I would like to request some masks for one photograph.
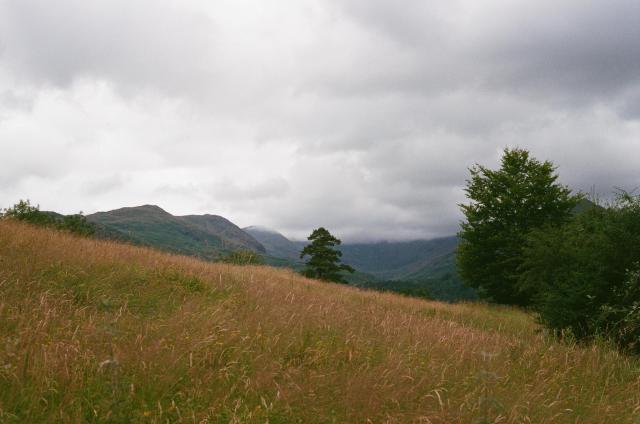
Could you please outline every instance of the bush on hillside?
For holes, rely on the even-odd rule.
[[[21,200],[11,208],[4,209],[2,216],[6,218],[19,220],[42,226],[51,227],[67,231],[84,236],[90,236],[94,234],[96,230],[95,226],[86,220],[82,213],[64,216],[50,212],[40,211],[39,206],[33,206],[28,199],[26,200]]]
[[[398,293],[407,296],[428,299],[434,299],[433,295],[425,283],[421,281],[404,281],[393,280],[389,281],[382,281],[370,282],[359,286],[361,287],[378,291]]]
[[[231,252],[222,258],[222,262],[230,263],[238,265],[264,265],[264,259],[258,254],[252,251],[248,250],[239,250]]]
[[[3,217],[11,219],[15,219],[25,221],[36,225],[51,226],[55,225],[56,219],[50,214],[45,213],[39,210],[39,205],[33,206],[28,199],[26,200],[21,200],[12,207],[4,209],[3,213]]]
[[[623,193],[608,208],[592,207],[561,227],[548,227],[531,233],[524,248],[523,262],[520,268],[519,283],[529,291],[534,293],[534,306],[542,323],[558,334],[570,334],[579,340],[584,340],[599,336],[610,338],[621,348],[639,352],[640,296],[639,268],[640,256],[640,198]]]
[[[86,217],[80,213],[79,214],[67,215],[62,218],[62,221],[57,222],[57,227],[60,229],[66,230],[76,234],[85,236],[89,236],[93,235],[96,231],[95,225],[87,221]]]

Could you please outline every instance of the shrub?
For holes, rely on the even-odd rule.
[[[614,292],[611,301],[601,306],[601,310],[595,321],[596,327],[606,329],[609,337],[615,340],[618,345],[633,352],[640,353],[640,264],[636,263],[633,269],[628,270],[626,278],[621,288]]]
[[[57,227],[61,229],[69,231],[79,235],[89,236],[93,235],[96,231],[95,225],[87,221],[86,217],[80,213],[78,214],[68,215],[63,217],[61,222],[58,222]]]
[[[3,213],[3,217],[7,218],[20,220],[32,223],[37,225],[54,226],[57,220],[50,214],[48,214],[39,210],[39,205],[33,206],[28,199],[26,200],[21,200],[12,207],[4,209]]]
[[[620,348],[638,350],[638,324],[640,320],[636,307],[640,301],[640,290],[638,280],[638,263],[640,259],[640,198],[622,193],[613,204],[605,208],[593,207],[576,216],[568,223],[560,227],[549,227],[532,232],[528,238],[524,248],[523,262],[520,271],[519,283],[529,291],[535,293],[533,302],[541,322],[556,333],[569,333],[581,341],[600,335],[612,339]]]
[[[231,252],[221,259],[223,262],[230,263],[238,265],[260,265],[264,264],[263,258],[258,254],[252,251],[248,250],[240,250]]]
[[[64,216],[53,212],[48,212],[40,211],[39,205],[33,206],[28,199],[26,200],[21,200],[11,208],[5,208],[2,217],[11,219],[15,219],[27,222],[36,225],[51,227],[72,232],[73,233],[84,236],[90,236],[94,234],[96,229],[95,226],[86,220],[82,213]]]

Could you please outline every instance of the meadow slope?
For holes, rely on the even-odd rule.
[[[471,304],[448,305],[313,281],[282,269],[217,264],[112,242],[80,238],[5,220],[0,222],[0,423],[53,422],[363,423],[367,422],[480,423],[634,423],[640,416],[640,360],[622,356],[604,346],[580,347],[560,344],[538,332],[530,316],[513,309]]]

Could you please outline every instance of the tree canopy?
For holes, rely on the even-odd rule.
[[[84,236],[90,236],[94,234],[96,230],[95,226],[86,220],[86,217],[81,213],[70,215],[61,215],[56,213],[40,211],[39,205],[33,206],[28,199],[26,200],[21,200],[11,208],[6,208],[0,216],[10,219],[14,219],[28,222],[36,225],[52,227],[67,231]]]
[[[522,262],[523,245],[530,231],[539,227],[562,224],[571,216],[573,209],[582,197],[572,194],[570,189],[558,183],[554,165],[550,161],[541,162],[530,156],[529,151],[519,148],[507,149],[503,153],[500,170],[492,170],[477,164],[470,168],[471,177],[468,181],[465,191],[470,203],[460,205],[466,219],[461,225],[460,240],[457,257],[460,274],[466,284],[479,289],[480,295],[491,301],[508,304],[527,305],[531,302],[533,288],[518,286],[518,269]]]
[[[332,235],[329,231],[322,227],[312,231],[308,239],[311,243],[305,246],[299,255],[302,260],[306,255],[310,257],[307,261],[303,274],[308,277],[331,281],[345,283],[342,273],[343,271],[353,273],[354,269],[348,265],[340,264],[340,259],[343,253],[333,247],[341,244],[341,241]]]
[[[583,340],[598,336],[606,336],[623,349],[640,353],[640,197],[621,193],[613,203],[603,207],[594,205],[561,226],[536,230],[531,233],[526,243],[520,277],[521,285],[536,287],[534,307],[542,324],[559,334],[569,334],[577,340]]]

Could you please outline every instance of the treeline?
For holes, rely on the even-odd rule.
[[[459,234],[461,241],[457,254],[459,271],[466,284],[478,289],[481,296],[491,302],[523,306],[536,312],[540,322],[554,333],[562,337],[580,341],[602,338],[610,340],[623,350],[640,353],[640,197],[619,190],[614,200],[605,204],[585,200],[583,193],[572,193],[570,189],[558,183],[555,165],[548,161],[540,162],[523,149],[505,149],[500,169],[494,170],[478,165],[472,167],[466,190],[470,202],[461,206],[466,219]]]
[[[4,209],[0,215],[2,217],[25,221],[37,225],[60,229],[84,236],[90,236],[96,234],[96,226],[88,221],[85,216],[81,213],[69,215],[63,215],[53,212],[41,211],[38,205],[31,205],[30,200],[21,200],[12,207]]]

